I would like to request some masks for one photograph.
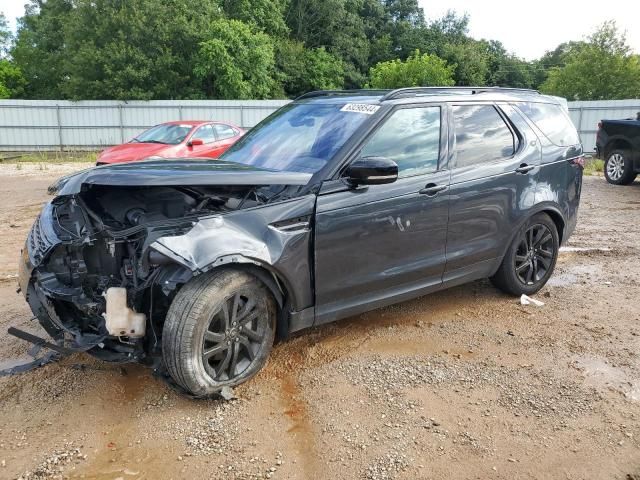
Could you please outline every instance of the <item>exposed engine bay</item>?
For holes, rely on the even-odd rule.
[[[139,361],[157,351],[165,315],[177,290],[192,277],[194,272],[150,246],[160,238],[183,235],[204,219],[267,204],[295,193],[301,187],[292,185],[226,186],[120,186],[87,185],[78,194],[58,196],[47,205],[31,230],[24,253],[33,269],[21,284],[32,309],[46,330],[58,343],[72,338],[75,347],[110,361]]]

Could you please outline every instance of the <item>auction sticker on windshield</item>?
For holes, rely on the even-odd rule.
[[[341,111],[346,112],[350,112],[361,113],[369,115],[372,115],[381,107],[377,105],[363,104],[350,104],[352,103],[344,105],[341,109]]]

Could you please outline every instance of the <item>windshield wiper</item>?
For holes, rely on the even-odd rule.
[[[168,144],[167,142],[163,142],[158,140],[146,140],[142,141],[138,140],[139,142],[143,143],[147,143],[164,144]]]

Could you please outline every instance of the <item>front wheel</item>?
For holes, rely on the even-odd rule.
[[[498,270],[491,280],[495,286],[506,293],[517,295],[525,294],[530,295],[536,293],[546,284],[552,273],[556,263],[559,249],[559,237],[556,225],[547,214],[542,213],[534,216],[524,225],[516,235],[508,249]]]
[[[615,185],[627,185],[635,181],[636,175],[633,170],[633,163],[628,151],[618,149],[610,152],[605,162],[604,171],[605,177],[608,182]]]
[[[264,365],[273,345],[276,321],[276,306],[272,295],[257,278],[245,272],[234,270],[221,270],[195,277],[178,292],[168,311],[163,331],[162,346],[164,363],[171,377],[184,389],[196,396],[209,396],[218,392],[225,386],[234,386],[244,382],[257,373]]]

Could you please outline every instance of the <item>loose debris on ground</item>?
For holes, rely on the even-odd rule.
[[[636,299],[640,280],[640,183],[616,188],[595,177],[586,179],[577,232],[561,255],[550,284],[533,297],[545,306],[521,305],[519,299],[501,295],[485,280],[307,331],[277,345],[265,370],[247,384],[225,393],[228,399],[194,400],[180,395],[143,367],[106,364],[80,354],[18,377],[0,378],[0,479],[133,479],[143,478],[238,479],[335,479],[398,480],[464,478],[600,478],[626,480],[640,478],[640,307]],[[46,170],[8,165],[0,169],[0,223],[11,226],[0,230],[0,330],[13,326],[42,335],[21,297],[15,294],[15,266],[28,228],[47,197],[45,188],[60,174],[78,165]],[[13,337],[1,336],[0,362],[25,356],[28,348]]]

